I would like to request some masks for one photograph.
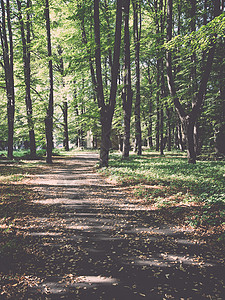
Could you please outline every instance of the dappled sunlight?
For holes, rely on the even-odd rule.
[[[78,276],[74,274],[66,274],[61,278],[57,280],[53,281],[44,281],[40,282],[40,279],[36,280],[35,279],[31,281],[30,286],[33,289],[37,289],[43,294],[48,294],[57,295],[64,294],[72,289],[78,290],[79,289],[91,289],[95,288],[99,286],[112,285],[116,285],[118,284],[118,280],[114,278],[109,277],[97,276]]]
[[[118,299],[137,299],[144,297],[151,299],[176,299],[187,298],[191,295],[196,297],[204,293],[210,281],[208,294],[218,283],[221,288],[224,284],[221,275],[224,269],[222,257],[215,257],[214,253],[207,251],[208,243],[200,242],[193,234],[193,228],[189,226],[181,226],[167,222],[161,214],[163,210],[152,206],[140,205],[138,200],[128,198],[128,194],[126,189],[108,183],[97,174],[93,173],[88,177],[86,171],[72,172],[77,166],[77,159],[65,161],[64,167],[54,166],[54,175],[51,171],[48,178],[47,172],[44,177],[38,176],[31,180],[30,187],[37,193],[30,200],[26,214],[16,217],[10,229],[15,234],[13,243],[17,244],[19,250],[14,255],[17,259],[5,260],[1,267],[6,270],[11,268],[18,276],[18,284],[24,286],[30,298],[49,297],[72,299]],[[82,184],[67,185],[67,181],[71,182],[82,181]],[[196,276],[200,283],[196,286]],[[89,179],[93,177],[95,182]]]
[[[131,259],[131,263],[133,262],[136,264],[143,266],[148,266],[167,267],[177,267],[181,270],[184,270],[185,265],[197,266],[204,267],[211,267],[215,266],[215,264],[202,261],[198,261],[195,257],[186,257],[173,255],[167,254],[161,254],[160,257],[151,257],[144,260],[142,259]]]
[[[44,236],[57,237],[61,235],[63,233],[51,232],[31,232],[30,235],[33,236]]]

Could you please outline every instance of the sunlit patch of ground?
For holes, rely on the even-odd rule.
[[[224,251],[223,244],[217,242],[216,231],[203,229],[198,230],[184,223],[185,209],[195,209],[190,203],[175,215],[172,207],[159,208],[144,204],[138,198],[134,198],[123,187],[108,183],[92,170],[98,156],[80,155],[76,158],[60,159],[54,166],[45,168],[45,174],[38,174],[29,181],[29,185],[3,185],[3,190],[1,217],[0,246],[0,283],[2,296],[14,299],[34,299],[48,297],[54,297],[71,299],[138,299],[145,297],[149,299],[222,299],[224,285]]]

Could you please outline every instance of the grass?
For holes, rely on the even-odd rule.
[[[183,221],[193,226],[225,226],[225,161],[198,161],[196,165],[188,164],[184,153],[167,152],[164,156],[160,156],[157,152],[145,152],[141,157],[134,154],[130,155],[130,158],[125,160],[121,158],[121,154],[114,152],[110,154],[109,167],[98,170],[103,174],[117,181],[119,185],[127,187],[134,197],[139,198],[140,202],[145,205],[150,205],[157,209],[165,209],[171,212],[173,217],[177,218],[182,216]],[[45,168],[45,162],[40,160],[32,161],[27,158],[29,153],[26,151],[15,151],[14,155],[16,159],[11,161],[0,159],[0,182],[2,192],[5,184],[10,186],[13,182],[21,180],[31,174],[35,174],[38,169]],[[6,202],[10,191],[6,191],[0,195],[0,208],[3,209]],[[68,152],[56,150],[55,155],[76,155],[77,149]],[[46,155],[43,151],[37,155]],[[5,154],[0,152],[1,155]]]
[[[122,159],[120,154],[113,152],[110,156],[109,168],[99,170],[104,174],[116,180],[120,185],[130,187],[136,197],[143,200],[143,204],[150,204],[158,208],[174,207],[174,213],[180,213],[184,206],[192,206],[193,210],[185,217],[187,223],[196,226],[225,225],[225,161],[198,161],[196,165],[188,164],[186,157],[179,153],[166,153],[162,157],[156,152],[144,152],[143,156],[132,155],[126,160]]]
[[[29,150],[15,150],[17,151],[13,151],[13,157],[15,160],[26,159],[31,159],[30,152]],[[37,150],[35,159],[39,159],[45,157],[46,155],[46,150],[44,149],[40,149],[42,150]],[[7,151],[0,151],[0,159],[7,159]],[[56,156],[61,154],[61,151],[57,149],[54,149],[52,154]]]

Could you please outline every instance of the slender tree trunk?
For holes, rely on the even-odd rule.
[[[111,45],[111,41],[110,28],[110,22],[109,13],[108,0],[106,0],[104,1],[105,9],[105,13],[106,11],[105,15],[107,26],[107,37],[108,45]],[[111,72],[113,62],[112,55],[112,50],[109,46],[108,53],[108,57],[110,70]],[[123,0],[125,1],[127,0]]]
[[[222,155],[220,154],[225,155],[225,64],[221,62],[218,72],[219,92],[220,108],[220,117],[218,121],[219,125],[217,129],[218,129],[215,133],[215,149],[217,154]],[[224,61],[224,56],[225,40],[223,39],[220,44],[220,47],[218,47],[219,52],[218,55],[218,60],[219,62]]]
[[[166,92],[164,76],[164,64],[163,57],[161,57],[160,60],[159,71],[160,69],[160,82],[161,94],[160,113],[160,154],[162,155],[164,154],[165,142],[166,139],[164,137],[164,103],[162,102],[166,101],[164,99],[166,96]],[[163,10],[163,0],[160,0],[160,5],[159,9],[160,13],[160,44],[163,44],[164,42],[164,32],[165,20]],[[163,52],[162,48],[161,46],[160,52]]]
[[[172,134],[171,132],[173,127],[171,123],[171,119],[172,115],[171,109],[168,107],[166,107],[167,121],[167,150],[170,151],[172,150]]]
[[[153,109],[152,96],[152,80],[150,74],[150,66],[148,63],[148,68],[147,70],[148,74],[148,78],[150,94],[148,107],[149,119],[147,123],[147,132],[148,130],[147,144],[148,148],[152,148],[153,147],[152,130],[152,125]]]
[[[130,57],[130,42],[129,21],[129,16],[130,0],[124,0],[124,15],[125,13],[124,20],[124,57],[125,55],[124,64],[124,84],[122,96],[123,103],[124,119],[124,129],[123,150],[123,155],[122,153],[123,158],[125,158],[129,157],[130,145],[130,122],[131,118],[132,100],[131,79]]]
[[[69,143],[68,124],[68,104],[66,100],[63,100],[62,106],[60,106],[62,110],[63,114],[63,144],[65,151],[69,151]],[[60,45],[58,45],[59,62],[59,66],[58,67],[61,77],[62,84],[62,88],[66,87],[65,86],[64,77],[64,64],[62,55],[63,51]],[[64,95],[63,94],[63,99],[67,98]]]
[[[3,56],[5,76],[6,87],[7,99],[7,106],[8,128],[8,158],[13,160],[13,145],[14,125],[15,103],[14,81],[13,68],[13,41],[11,23],[11,14],[9,0],[6,1],[6,10],[5,5],[3,0],[1,0],[1,7],[2,11],[1,13],[2,17],[2,21],[0,25],[0,29],[1,41],[3,52]],[[7,21],[9,40],[9,45],[8,42],[6,26],[6,12],[7,14]]]
[[[49,70],[49,80],[50,86],[49,95],[49,99],[47,112],[45,120],[46,141],[46,148],[47,152],[46,161],[48,164],[52,164],[52,160],[53,140],[53,66],[51,56],[52,56],[51,43],[50,21],[49,10],[49,4],[48,0],[45,0],[45,14],[46,24],[47,40],[48,48],[49,66],[48,64]]]
[[[152,102],[150,98],[149,105],[149,115],[148,130],[148,138],[147,140],[148,148],[152,148],[153,146],[152,131],[152,117],[153,115]]]
[[[185,150],[185,142],[183,138],[183,132],[181,124],[178,124],[177,129],[178,127],[178,145],[180,150],[183,151]]]
[[[156,70],[156,82],[157,86],[156,97],[156,116],[155,135],[156,142],[155,147],[156,151],[159,151],[160,149],[160,77],[161,73],[160,66],[161,68],[160,59],[160,52],[158,48],[157,51]],[[161,43],[160,42],[160,30],[159,17],[160,15],[158,5],[158,0],[154,0],[154,5],[155,21],[157,40],[157,44]]]
[[[63,114],[64,124],[63,122],[64,127],[63,144],[65,151],[69,151],[69,145],[68,128],[68,105],[66,101],[64,101],[63,104]]]
[[[164,155],[164,147],[165,143],[164,134],[164,119],[163,104],[161,104],[160,115],[160,155]]]
[[[31,157],[35,157],[36,155],[36,146],[34,130],[33,114],[32,110],[31,89],[30,91],[31,82],[31,78],[30,57],[30,41],[31,43],[30,36],[30,22],[29,11],[27,13],[27,27],[26,25],[27,33],[27,38],[26,40],[25,34],[24,23],[22,18],[21,3],[19,0],[17,0],[17,5],[19,14],[18,15],[19,21],[20,23],[21,35],[23,50],[23,60],[24,74],[26,91],[26,95],[25,99],[27,115],[28,127],[29,132],[30,150]],[[27,3],[27,9],[29,10],[30,6],[30,1],[28,0]]]
[[[95,51],[96,73],[97,85],[96,89],[97,93],[98,105],[100,109],[101,135],[100,163],[100,167],[108,167],[109,150],[111,146],[110,136],[111,132],[112,120],[114,112],[116,100],[117,85],[117,81],[118,77],[120,64],[119,63],[121,36],[122,12],[122,1],[117,0],[116,18],[115,39],[114,43],[113,64],[112,63],[111,81],[110,94],[108,104],[105,103],[103,88],[102,76],[101,59],[100,31],[99,8],[99,0],[94,0],[94,21],[95,41],[96,47]]]
[[[82,16],[81,24],[82,40],[84,45],[86,45],[87,49],[89,64],[90,71],[91,75],[92,84],[94,95],[94,99],[96,99],[97,95],[97,83],[96,79],[95,72],[93,64],[92,54],[90,50],[87,45],[88,45],[87,35],[86,33],[85,26],[84,13]],[[80,8],[80,3],[78,3],[78,4]],[[109,52],[110,54],[110,51]]]
[[[157,83],[156,106],[156,151],[159,151],[160,147],[160,63],[158,58],[157,60]]]
[[[202,106],[204,98],[206,92],[207,84],[212,66],[214,56],[215,48],[215,44],[212,44],[210,50],[209,50],[207,59],[202,71],[202,77],[199,86],[197,95],[192,106],[192,109],[189,114],[186,113],[179,100],[177,96],[172,72],[172,57],[170,51],[167,51],[166,57],[167,61],[167,75],[168,85],[170,93],[173,98],[174,104],[182,125],[184,132],[186,136],[187,144],[187,150],[188,162],[195,164],[196,162],[196,153],[194,147],[194,136],[193,138],[194,131],[194,127]],[[172,8],[173,0],[167,0],[167,41],[170,41],[172,38]],[[215,0],[214,7],[215,11],[214,15],[218,16],[220,12],[220,0]]]
[[[194,95],[196,94],[197,90],[197,80],[196,61],[196,54],[194,51],[193,54],[191,56],[191,64],[192,62],[191,69],[191,76],[192,90],[191,92],[193,96],[192,102],[192,106],[196,105],[195,104],[196,99]],[[190,24],[190,28],[191,32],[196,32],[196,0],[191,0],[190,2],[191,6],[190,13],[190,20],[191,18]],[[193,135],[194,143],[194,148],[196,155],[200,154],[199,132],[199,128],[197,120],[196,121],[194,125]]]
[[[133,8],[133,20],[134,35],[135,51],[135,55],[136,77],[136,90],[135,111],[134,110],[135,117],[135,152],[139,155],[143,154],[142,153],[142,137],[141,126],[140,107],[141,103],[140,90],[140,46],[141,24],[141,19],[138,14],[141,14],[140,9],[141,9],[140,2],[139,0],[132,0]]]

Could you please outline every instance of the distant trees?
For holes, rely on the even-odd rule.
[[[35,158],[36,148],[45,148],[47,152],[47,162],[52,163],[53,146],[62,145],[68,151],[69,145],[85,147],[87,133],[93,147],[100,148],[100,167],[108,166],[109,151],[112,147],[120,149],[124,158],[128,157],[131,148],[140,156],[144,146],[164,153],[165,149],[187,151],[189,163],[194,163],[203,152],[225,155],[224,63],[225,59],[224,48],[225,41],[224,0],[206,1],[155,0],[151,1],[127,0],[61,1],[11,0],[1,0],[0,23],[1,46],[0,51],[0,94],[2,101],[0,107],[1,114],[0,129],[0,148],[4,148],[7,141],[8,158],[13,158],[13,149],[21,147],[30,148],[30,155]],[[3,117],[7,114],[7,120]]]

